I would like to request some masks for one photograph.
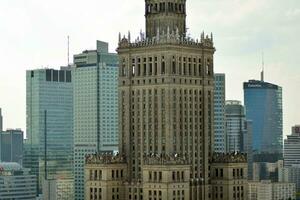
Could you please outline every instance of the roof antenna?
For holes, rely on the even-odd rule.
[[[264,53],[262,53],[262,66],[261,77],[261,81],[264,82]]]
[[[68,38],[68,44],[67,55],[68,59],[67,57],[68,61],[68,68],[70,66],[69,57],[69,51],[70,53],[69,48],[70,47],[69,34],[67,38]]]

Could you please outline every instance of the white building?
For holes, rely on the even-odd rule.
[[[113,152],[118,150],[118,66],[118,58],[116,54],[108,52],[108,44],[97,40],[97,50],[88,50],[74,56],[75,69],[73,71],[74,95],[74,169],[75,191],[75,195],[74,199],[79,200],[84,200],[84,161],[86,155],[98,152]]]
[[[294,183],[280,182],[272,182],[268,180],[266,181],[259,181],[261,182],[253,181],[249,181],[248,184],[248,200],[287,200],[291,199],[292,200],[296,199],[296,187]]]
[[[0,163],[0,199],[2,200],[6,199],[7,200],[18,199],[35,200],[37,193],[37,187],[36,176],[30,174],[30,170],[28,169],[22,168],[20,164],[16,163]]]

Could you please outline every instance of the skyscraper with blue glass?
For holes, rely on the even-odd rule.
[[[85,155],[100,152],[112,152],[118,150],[118,58],[117,54],[108,52],[108,43],[97,41],[97,49],[84,51],[80,54],[74,56],[74,60],[75,68],[73,69],[74,87],[74,157],[75,199],[84,199],[84,167]]]
[[[69,179],[73,177],[73,120],[73,89],[71,72],[70,68],[62,68],[61,70],[45,69],[29,70],[26,74],[26,127],[27,139],[25,145],[25,153],[24,166],[31,169],[32,173],[36,175],[39,181],[39,192],[41,192],[42,181],[46,179],[51,179],[62,178]]]
[[[283,149],[283,145],[282,114],[282,89],[280,86],[270,83],[262,81],[254,80],[250,80],[244,83],[244,102],[246,110],[246,116],[247,120],[252,120],[252,126],[253,130],[252,141],[253,150],[258,153],[282,154]]]

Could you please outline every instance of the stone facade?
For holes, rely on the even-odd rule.
[[[96,200],[111,200],[116,199],[125,200],[125,182],[127,175],[127,167],[126,162],[124,158],[120,156],[105,155],[101,155],[93,154],[95,155],[90,155],[86,157],[85,164],[86,162],[85,169],[85,199]]]
[[[145,3],[146,30],[146,38],[151,38],[155,36],[159,30],[162,33],[167,33],[168,29],[175,32],[177,28],[180,35],[185,36],[186,30],[186,0],[173,0],[168,2],[163,0],[146,0]]]
[[[117,50],[119,57],[119,153],[117,157],[105,155],[95,155],[87,158],[85,167],[86,193],[85,199],[93,199],[159,200],[172,199],[189,200],[212,200],[211,172],[213,155],[214,127],[213,121],[214,75],[214,53],[213,36],[202,33],[199,39],[194,40],[186,36],[185,23],[185,0],[168,1],[164,0],[146,0],[146,36],[143,32],[135,41],[131,41],[131,36],[129,32],[127,37],[119,35],[119,46]],[[90,180],[93,170],[98,170],[97,174],[102,173],[102,180]],[[116,180],[112,178],[115,173],[111,170],[119,170],[119,178]],[[98,194],[96,199],[91,193]],[[102,193],[99,199],[99,187]],[[123,169],[122,177],[120,174]]]
[[[247,200],[247,186],[248,188],[247,181],[247,157],[243,154],[238,154],[233,153],[229,154],[214,154],[213,162],[212,167],[212,198],[215,200]]]

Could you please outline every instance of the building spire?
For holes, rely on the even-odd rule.
[[[261,77],[261,81],[264,82],[264,53],[262,53],[262,66]]]

